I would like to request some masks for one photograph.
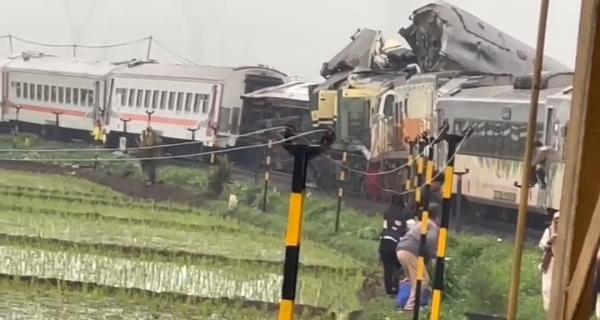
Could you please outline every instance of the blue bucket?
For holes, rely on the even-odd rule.
[[[404,281],[400,283],[400,284],[396,300],[397,307],[404,308],[409,298],[411,289],[411,285],[409,281]],[[428,306],[431,299],[431,291],[427,288],[422,291],[421,307],[425,307]]]

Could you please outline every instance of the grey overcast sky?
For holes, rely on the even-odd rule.
[[[0,0],[2,7],[0,30],[32,40],[60,43],[73,43],[103,44],[141,38],[151,34],[175,52],[200,64],[225,65],[267,64],[292,75],[297,75],[310,80],[319,80],[318,72],[322,64],[349,42],[349,37],[359,26],[383,30],[386,36],[398,37],[398,29],[409,24],[408,18],[413,10],[432,1],[420,0],[18,0]],[[500,29],[529,44],[535,44],[540,0],[448,0],[452,3],[486,20]],[[552,0],[548,31],[547,54],[570,66],[574,65],[579,18],[580,0]],[[78,50],[78,56],[113,59],[145,55],[145,43],[124,48],[105,50]],[[173,61],[164,50],[154,45],[151,56],[161,60]],[[14,51],[41,49],[14,41]],[[8,41],[0,40],[0,54],[9,54]],[[71,50],[43,49],[47,52],[70,54]]]

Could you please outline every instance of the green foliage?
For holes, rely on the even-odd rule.
[[[217,162],[216,166],[212,167],[210,171],[208,176],[207,187],[207,192],[209,196],[213,196],[217,197],[222,194],[226,185],[231,183],[232,167],[232,163],[229,159],[227,155],[222,156],[217,156]]]

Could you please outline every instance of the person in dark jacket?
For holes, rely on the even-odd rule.
[[[384,213],[383,218],[383,229],[380,235],[380,239],[379,252],[382,263],[383,263],[384,273],[383,277],[386,294],[396,296],[399,284],[399,279],[396,275],[401,266],[396,257],[396,247],[399,240],[406,232],[406,221],[410,215],[405,206],[404,199],[399,195],[393,195],[389,208]]]

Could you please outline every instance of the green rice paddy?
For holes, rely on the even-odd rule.
[[[183,205],[132,200],[104,187],[74,177],[37,174],[0,170],[0,300],[0,318],[54,319],[177,319],[181,318],[208,319],[273,319],[281,290],[285,230],[264,230],[211,212],[211,208],[191,208]],[[339,317],[361,308],[358,295],[365,278],[362,263],[325,245],[308,240],[303,242],[301,256],[302,265],[298,282],[297,303],[335,313]],[[130,304],[125,301],[137,298],[129,290],[159,294],[164,293],[205,300],[198,305],[182,301],[175,303],[181,307],[157,311],[151,307],[153,303],[161,304],[160,299],[154,297],[148,305],[139,301]],[[89,288],[111,288],[123,299],[113,299],[115,293],[95,295],[87,291],[65,290],[44,282],[50,279],[72,283]],[[246,308],[243,301],[266,304],[268,308]],[[316,319],[324,316],[311,313],[302,313],[300,319]],[[15,277],[37,280],[25,283],[6,280]]]

